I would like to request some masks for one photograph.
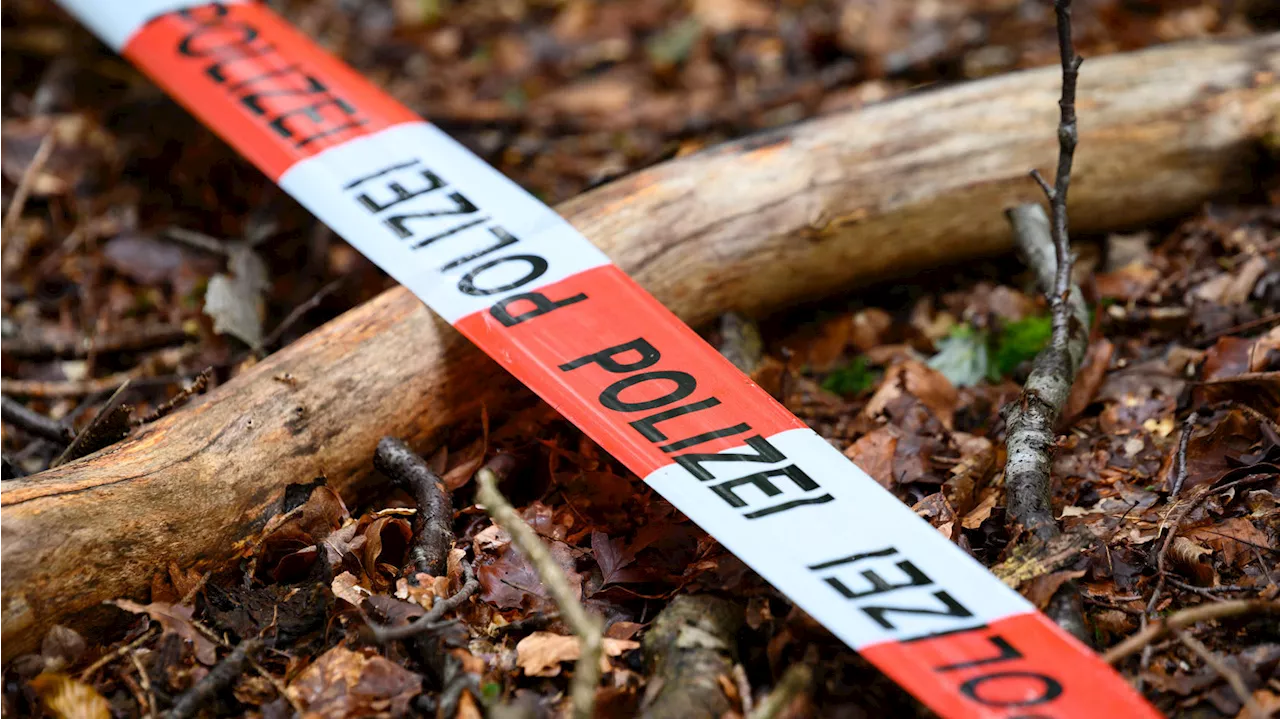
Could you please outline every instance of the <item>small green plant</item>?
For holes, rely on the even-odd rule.
[[[842,396],[854,396],[866,390],[875,384],[878,373],[869,368],[866,358],[859,355],[843,367],[836,369],[825,377],[822,382],[823,389]]]
[[[1052,330],[1052,319],[1047,315],[1030,317],[1009,323],[1004,325],[995,343],[994,353],[989,376],[993,381],[1013,373],[1020,364],[1034,358],[1048,343]]]

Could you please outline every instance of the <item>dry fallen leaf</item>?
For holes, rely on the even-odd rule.
[[[127,600],[115,600],[114,604],[123,610],[140,614],[144,613],[160,624],[164,632],[175,634],[192,643],[197,661],[208,666],[215,664],[217,645],[196,628],[193,620],[194,608],[159,602],[143,605]]]
[[[1188,533],[1190,537],[1203,543],[1222,554],[1224,561],[1230,565],[1240,566],[1252,559],[1254,549],[1267,549],[1270,545],[1270,541],[1265,533],[1259,529],[1247,518],[1238,517],[1210,526],[1196,529]]]
[[[1087,570],[1073,570],[1071,571],[1057,571],[1035,577],[1028,581],[1020,588],[1020,592],[1034,605],[1040,610],[1044,610],[1048,605],[1051,599],[1061,586],[1067,582],[1083,576]]]
[[[517,665],[529,676],[542,676],[547,677],[560,675],[560,662],[576,661],[580,656],[580,640],[576,637],[540,631],[531,634],[520,641],[517,645]],[[610,665],[606,658],[620,656],[623,652],[635,649],[640,646],[638,641],[605,637],[603,641],[603,654],[601,658],[601,671],[610,671]]]
[[[57,673],[45,672],[31,680],[30,684],[40,698],[46,710],[57,719],[111,719],[110,703],[91,686],[63,674]]]
[[[331,590],[334,596],[347,602],[357,607],[361,606],[365,598],[371,595],[367,588],[360,586],[358,578],[350,572],[343,572],[332,580]]]
[[[377,715],[403,716],[407,711],[410,702],[422,689],[422,677],[380,656],[369,656],[338,646],[327,651],[297,676],[287,689],[291,698],[302,706],[308,719],[344,719]]]

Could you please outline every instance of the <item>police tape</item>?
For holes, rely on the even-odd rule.
[[[1121,677],[915,514],[743,375],[624,273],[555,212],[310,41],[267,8],[246,2],[205,3],[180,0],[60,0],[74,15],[141,69],[309,210],[407,288],[804,610],[940,715],[951,717],[1159,717]]]

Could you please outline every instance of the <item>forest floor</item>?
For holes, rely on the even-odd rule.
[[[473,550],[478,592],[446,629],[409,642],[372,643],[366,619],[403,623],[464,583],[456,556],[448,576],[408,583],[414,499],[399,489],[345,501],[323,486],[296,501],[238,563],[208,574],[173,565],[157,575],[148,604],[118,603],[138,618],[101,644],[60,627],[45,637],[42,650],[4,666],[4,715],[140,716],[169,710],[240,647],[239,666],[204,709],[208,715],[286,716],[295,708],[332,718],[405,713],[475,716],[483,705],[540,713],[565,705],[576,647],[530,562],[474,503],[472,475],[499,451],[516,459],[514,504],[548,545],[586,607],[606,620],[608,670],[597,700],[601,716],[633,716],[654,682],[640,646],[647,625],[677,595],[730,597],[735,631],[721,682],[728,712],[746,716],[775,688],[788,665],[806,663],[813,674],[778,716],[911,716],[928,712],[793,605],[545,405],[489,420],[485,437],[458,437],[426,460],[454,491],[458,544]],[[271,352],[391,286],[390,279],[315,220],[133,69],[45,1],[12,1],[3,6],[3,367],[5,479],[32,474],[102,445],[71,439],[126,399],[143,419],[192,385],[219,385]],[[1243,611],[1144,643],[1132,639],[1149,620],[1199,606],[1277,599],[1280,589],[1280,180],[1258,176],[1254,191],[1162,225],[1077,240],[1075,276],[1094,310],[1089,347],[1053,452],[1054,509],[1072,545],[1011,583],[1041,608],[1065,582],[1077,585],[1098,651],[1132,642],[1115,664],[1160,709],[1175,716],[1230,717],[1280,710],[1280,624]],[[1057,62],[1051,5],[1013,0],[904,3],[878,0],[775,4],[743,0],[678,2],[326,0],[270,3],[313,37],[550,204],[637,169],[748,133],[945,84]],[[1025,538],[1009,534],[1005,513],[1002,407],[1014,399],[1049,331],[1048,309],[1023,268],[1010,258],[948,268],[768,318],[725,317],[704,335],[885,487],[985,565],[1010,569]],[[1255,3],[1076,1],[1077,49],[1085,58],[1195,37],[1239,36],[1276,27]],[[242,639],[270,637],[249,662]],[[226,272],[263,281],[228,285]]]

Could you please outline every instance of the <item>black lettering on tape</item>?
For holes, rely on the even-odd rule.
[[[865,559],[878,557],[891,556],[898,553],[897,549],[891,546],[884,549],[869,552],[857,553],[841,558],[808,566],[808,569],[815,571],[821,570],[852,563]]]
[[[469,253],[453,260],[442,267],[440,271],[447,271],[471,261],[517,243],[517,239],[500,226],[490,226],[488,231],[498,239],[496,243],[486,248]],[[414,245],[415,250],[425,245],[427,240]],[[437,237],[429,241],[434,241]]]
[[[697,388],[696,379],[688,373],[676,370],[652,370],[628,376],[615,382],[604,389],[598,398],[602,406],[615,411],[628,412],[653,409],[667,405],[685,398]],[[620,396],[623,391],[646,382],[663,380],[673,382],[675,386],[667,394],[651,399],[636,401],[624,401]]]
[[[381,201],[370,196],[367,192],[357,195],[356,200],[372,213],[378,213],[388,209],[400,203],[431,192],[445,186],[446,183],[430,170],[423,169],[418,172],[426,181],[425,185],[408,189],[398,180],[391,180],[385,186],[391,193],[391,198],[385,201]],[[397,168],[390,168],[381,172],[385,173]],[[365,178],[355,183],[356,184],[372,178]]]
[[[548,262],[540,256],[521,254],[495,259],[475,267],[460,279],[457,286],[462,293],[473,296],[488,296],[515,289],[536,279],[544,274],[548,268]],[[481,288],[476,286],[475,281],[477,277],[486,271],[508,262],[524,262],[529,265],[529,269],[523,277],[500,286],[489,288]]]
[[[772,469],[725,481],[712,487],[713,491],[731,506],[738,508],[746,506],[747,502],[737,495],[734,490],[742,485],[752,485],[769,497],[780,495],[782,491],[768,479],[772,477],[785,476],[803,490],[810,491],[817,489],[819,485],[796,465],[788,465],[784,467]]]
[[[181,15],[198,23],[195,29],[186,34],[178,43],[177,50],[180,54],[190,57],[207,57],[221,50],[231,47],[247,45],[257,39],[259,34],[257,29],[247,24],[239,22],[227,22],[220,20],[228,15],[228,9],[219,3],[201,8],[181,11]],[[206,18],[197,17],[195,11],[205,11],[212,10],[214,15]],[[202,41],[201,46],[197,47],[197,41]]]
[[[643,338],[610,347],[558,366],[561,371],[570,371],[591,364],[596,364],[610,373],[620,374],[645,369],[656,363],[661,355],[653,345]],[[639,357],[635,360],[630,362],[620,361],[619,356],[634,352]]]
[[[1052,701],[1062,694],[1063,688],[1061,684],[1051,677],[1031,671],[1004,671],[978,676],[960,684],[960,691],[972,699],[987,706],[1006,708],[1034,706]],[[1000,699],[984,697],[979,690],[986,683],[1010,678],[1031,680],[1037,682],[1040,686],[1038,694],[1029,698],[1013,699]]]
[[[490,218],[486,217],[482,217],[465,222],[462,224],[417,241],[412,247],[414,249],[421,249],[430,245],[439,240],[459,233],[488,221]],[[450,263],[445,269],[455,266],[455,263]]]
[[[713,396],[706,399],[677,407],[664,410],[649,416],[632,421],[630,425],[650,442],[655,443],[666,441],[669,437],[657,428],[657,424],[670,419],[720,405],[721,401]]]
[[[884,628],[892,630],[896,629],[895,625],[884,617],[889,613],[942,616],[962,618],[973,617],[972,612],[959,603],[947,591],[938,591],[932,595],[942,603],[943,608],[937,609],[914,607],[866,606],[859,607],[861,610]]]
[[[823,504],[833,501],[834,497],[829,494],[824,494],[819,496],[792,500],[770,507],[746,513],[744,516],[747,519],[755,519],[779,513],[803,506]]]
[[[410,237],[413,233],[407,226],[408,220],[421,219],[443,216],[470,214],[479,210],[469,199],[457,192],[451,192],[446,197],[456,205],[451,208],[396,215],[384,219],[383,223],[390,228],[402,239]]]
[[[685,439],[673,442],[660,448],[664,452],[668,453],[688,448],[711,440],[733,436],[751,431],[751,426],[745,422],[729,427],[704,432]]]
[[[581,293],[559,300],[553,301],[540,292],[532,292],[513,295],[497,302],[490,309],[490,314],[505,327],[511,327],[546,314],[556,309],[580,302],[588,299],[587,294]],[[530,308],[518,314],[512,314],[511,305],[522,302],[529,302]]]
[[[745,439],[745,444],[757,453],[749,454],[733,452],[709,453],[689,453],[673,457],[674,461],[699,480],[710,481],[716,477],[701,464],[708,462],[745,462],[776,463],[786,459],[785,455],[759,434]]]
[[[863,570],[860,574],[868,581],[872,588],[868,590],[856,592],[850,589],[837,577],[833,576],[824,578],[826,582],[847,599],[856,599],[890,592],[897,589],[918,586],[926,586],[933,583],[931,579],[908,560],[902,560],[895,565],[907,576],[908,581],[898,584],[891,584],[873,569]]]
[[[218,84],[225,84],[231,80],[232,74],[227,71],[227,66],[241,60],[245,60],[267,56],[277,52],[276,46],[268,43],[263,43],[254,47],[248,48],[230,48],[239,52],[220,53],[218,60],[205,68],[205,74]],[[300,66],[296,64],[290,64],[238,82],[227,87],[228,92],[236,92],[243,89],[248,85],[263,79],[280,76],[292,72],[297,71]],[[256,65],[251,65],[250,68],[256,69]]]
[[[999,634],[983,636],[999,651],[995,656],[986,657],[949,664],[935,667],[935,671],[943,672],[970,668],[1004,661],[1020,659],[1025,656]]]
[[[410,167],[418,164],[422,161],[416,158],[407,161],[396,163],[351,181],[343,186],[343,190],[351,190],[366,182],[396,171]]]
[[[316,133],[300,139],[295,142],[296,147],[301,148],[311,143],[332,135],[336,135],[349,130],[361,127],[369,123],[368,119],[358,119],[339,125],[324,129]],[[354,115],[356,110],[343,101],[337,98],[332,98],[332,101],[323,101],[303,109],[308,111],[327,106],[336,106],[342,108],[349,115]],[[313,121],[318,123],[322,120],[308,113],[308,117],[312,117]]]
[[[328,89],[326,85],[314,76],[299,72],[293,75],[301,79],[306,87],[276,87],[246,94],[240,98],[240,102],[256,114],[264,116],[267,112],[267,108],[261,102],[262,98],[275,97],[306,97],[325,94]],[[355,109],[351,109],[348,114],[353,113]]]

